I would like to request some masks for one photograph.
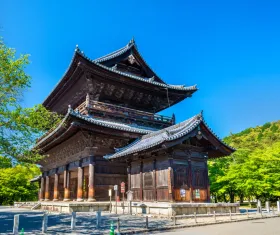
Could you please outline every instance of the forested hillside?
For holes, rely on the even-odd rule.
[[[277,122],[267,123],[262,126],[258,126],[254,128],[249,128],[237,134],[232,134],[224,139],[225,142],[237,149],[235,153],[228,157],[225,157],[209,161],[209,171],[211,190],[211,194],[215,201],[228,201],[232,202],[240,199],[242,202],[245,197],[248,201],[257,198],[263,200],[268,199],[273,201],[280,197],[280,121]]]

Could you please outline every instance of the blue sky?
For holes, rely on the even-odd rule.
[[[262,124],[280,119],[279,97],[280,81],[280,1],[248,1],[244,0],[226,1],[124,1],[82,1],[16,1],[12,0],[8,1],[0,0],[1,4],[0,13],[0,33],[8,46],[16,48],[18,52],[31,54],[31,63],[27,70],[32,77],[32,86],[26,93],[23,104],[29,106],[42,102],[65,72],[72,58],[76,44],[92,59],[104,55],[125,45],[134,36],[139,49],[144,58],[160,77],[169,83],[191,85],[197,84],[199,89],[192,97],[162,112],[167,115],[176,114],[177,121],[182,121],[203,110],[207,122],[220,137],[224,137],[231,132],[236,133],[246,128]]]

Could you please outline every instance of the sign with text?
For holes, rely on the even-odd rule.
[[[108,193],[111,198],[112,195],[112,189],[109,189]]]
[[[114,191],[117,191],[118,189],[118,185],[114,185]]]
[[[132,201],[133,199],[133,192],[132,191],[128,191],[127,193],[126,191],[127,197],[127,199],[128,201]]]
[[[122,182],[121,185],[121,193],[125,193],[125,182]]]

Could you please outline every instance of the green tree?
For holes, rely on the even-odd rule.
[[[19,201],[30,201],[37,200],[38,192],[39,186],[38,188],[38,183],[30,183],[30,179],[31,179],[35,176],[40,174],[39,168],[35,165],[26,164],[28,165],[17,165],[14,167],[0,169],[0,205],[10,205],[14,203],[12,202]]]
[[[249,128],[237,134],[232,134],[223,140],[238,150],[229,157],[220,158],[209,161],[209,174],[211,186],[211,195],[220,200],[227,201],[227,197],[232,201],[237,195],[241,202],[245,196],[248,199],[254,198],[275,200],[280,194],[280,139],[280,121],[272,123],[267,123],[262,126],[258,126],[254,128]]]
[[[59,122],[60,118],[55,114],[48,111],[41,104],[31,108],[23,108],[21,105],[21,101],[23,97],[23,93],[29,88],[31,79],[30,76],[25,73],[25,67],[29,64],[28,55],[22,55],[17,58],[15,49],[10,48],[6,46],[0,37],[0,155],[7,157],[12,157],[19,161],[30,162],[35,162],[42,158],[38,150],[31,148],[34,146],[36,139]]]

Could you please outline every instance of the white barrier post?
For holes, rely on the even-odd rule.
[[[262,210],[261,202],[259,199],[257,202],[257,210],[260,214]]]
[[[229,212],[230,212],[230,220],[231,222],[232,218],[231,208]]]
[[[148,230],[148,216],[146,216],[146,227]]]
[[[277,201],[277,211],[280,212],[280,201]]]
[[[197,223],[197,219],[196,212],[194,212],[194,215],[195,223]]]
[[[266,201],[266,207],[267,213],[270,213],[270,202],[268,201]]]
[[[48,221],[48,217],[47,213],[44,213],[43,217],[42,226],[42,233],[46,233],[47,231]]]
[[[76,226],[76,212],[72,212],[71,223],[71,230],[75,230]]]
[[[13,229],[13,233],[14,235],[18,235],[19,220],[19,215],[14,215],[14,220]]]
[[[96,211],[96,228],[100,228],[101,224],[101,211]]]
[[[214,222],[216,222],[216,215],[215,211],[213,212],[214,216]]]

